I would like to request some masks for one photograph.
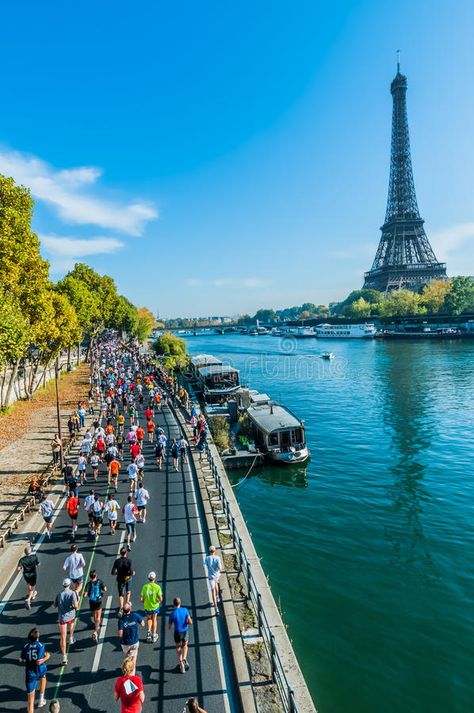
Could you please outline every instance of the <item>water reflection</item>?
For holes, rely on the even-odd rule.
[[[388,489],[388,494],[393,503],[396,516],[392,523],[386,526],[385,535],[392,545],[394,554],[392,562],[411,566],[422,567],[423,576],[429,580],[435,577],[432,560],[423,529],[422,517],[426,504],[432,499],[424,481],[426,466],[426,454],[434,434],[434,424],[430,422],[428,411],[433,385],[427,374],[427,365],[420,364],[426,357],[426,350],[420,350],[420,344],[385,343],[384,347],[384,358],[379,360],[377,365],[379,388],[383,401],[383,415],[385,423],[391,430],[394,458],[389,470],[394,479]]]
[[[281,486],[303,488],[307,488],[307,467],[304,465],[292,465],[285,467],[281,467],[270,465],[266,465],[251,473],[247,480],[253,478],[258,478],[273,486]],[[248,471],[244,469],[228,470],[229,481],[234,485],[240,482],[246,475]],[[239,488],[245,487],[245,482],[237,486]]]

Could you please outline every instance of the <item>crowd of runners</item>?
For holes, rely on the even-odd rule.
[[[169,464],[176,471],[188,460],[190,445],[184,436],[169,442],[164,429],[156,423],[156,417],[171,399],[184,398],[183,394],[174,394],[166,374],[149,360],[122,346],[116,337],[108,335],[101,340],[91,355],[90,391],[87,402],[79,402],[77,412],[80,436],[78,459],[65,461],[62,471],[66,496],[65,507],[71,523],[69,553],[58,573],[58,593],[53,604],[57,608],[61,665],[65,667],[74,651],[77,614],[84,599],[89,603],[93,642],[99,644],[104,613],[104,596],[107,592],[102,573],[90,568],[78,545],[79,532],[92,541],[102,537],[116,537],[119,530],[126,534],[118,556],[110,562],[110,572],[116,579],[117,634],[124,656],[113,694],[126,713],[140,713],[145,696],[142,678],[135,673],[142,628],[145,640],[152,644],[158,642],[158,621],[163,605],[163,591],[152,566],[139,591],[139,605],[132,607],[131,594],[135,573],[132,562],[133,548],[139,545],[139,532],[146,525],[148,509],[154,505],[146,486],[146,475],[151,455],[160,471]],[[34,713],[35,693],[39,690],[38,708],[46,706],[47,663],[51,655],[42,641],[39,626],[33,626],[19,657],[26,669],[27,712]],[[187,639],[194,620],[177,593],[167,616],[168,627],[173,633],[179,672],[184,674],[189,668]],[[29,611],[38,594],[37,579],[40,556],[28,546],[18,564],[26,584],[25,606]],[[204,562],[209,581],[215,615],[219,615],[219,580],[223,564],[212,545]],[[207,427],[204,418],[193,410],[189,419],[193,429],[193,442],[201,456],[206,445]],[[43,493],[39,509],[45,524],[45,536],[52,539],[56,508],[50,496]],[[117,495],[119,479],[128,483],[128,493],[123,499]],[[205,713],[193,697],[186,704],[186,710]],[[59,711],[59,701],[50,702],[50,710]],[[92,419],[91,427],[86,427],[86,414]],[[74,423],[71,432],[77,432]]]

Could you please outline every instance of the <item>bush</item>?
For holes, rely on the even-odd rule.
[[[228,421],[225,416],[217,416],[219,417],[212,418],[209,423],[211,432],[216,446],[220,452],[224,451],[230,447],[230,442],[229,433],[230,429]]]

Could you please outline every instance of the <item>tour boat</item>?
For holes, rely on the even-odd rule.
[[[313,338],[317,336],[315,329],[312,327],[299,327],[294,333],[293,331],[293,336],[296,338]]]
[[[354,339],[373,338],[376,334],[376,329],[374,324],[349,324],[345,325],[329,324],[323,324],[315,327],[316,336],[319,338],[337,338]]]
[[[272,461],[279,464],[293,464],[305,462],[309,456],[309,450],[306,444],[304,423],[285,407],[273,401],[269,400],[262,403],[252,403],[246,411],[250,422],[253,439],[258,450],[268,457]]]

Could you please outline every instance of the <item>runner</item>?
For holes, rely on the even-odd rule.
[[[75,474],[79,474],[80,482],[81,485],[87,481],[86,473],[87,465],[87,460],[82,454],[79,455],[77,465],[75,470]]]
[[[204,709],[200,707],[196,698],[190,698],[187,702],[187,707],[188,713],[207,713]],[[185,711],[182,712],[185,713]]]
[[[95,569],[90,572],[90,578],[86,585],[84,592],[84,596],[89,598],[89,604],[94,626],[94,631],[92,635],[92,640],[97,643],[98,641],[102,615],[102,598],[107,589],[104,583],[98,577]]]
[[[146,424],[146,427],[148,435],[148,442],[153,444],[154,440],[155,424],[153,420],[148,420]]]
[[[114,576],[116,576],[119,604],[119,615],[122,614],[124,606],[124,594],[125,596],[125,604],[129,604],[131,593],[130,589],[132,579],[135,574],[133,569],[131,560],[128,557],[128,553],[126,548],[122,547],[120,551],[120,557],[115,560],[111,573]]]
[[[31,603],[37,596],[36,586],[37,578],[37,568],[40,564],[37,555],[33,553],[30,544],[24,548],[24,555],[18,562],[17,570],[23,572],[23,577],[27,586],[27,595],[25,599],[25,606],[27,610],[31,610]]]
[[[25,682],[27,693],[27,713],[33,713],[35,705],[35,692],[39,682],[40,690],[38,708],[43,708],[46,704],[45,696],[47,667],[46,662],[50,658],[50,654],[46,652],[45,646],[40,640],[40,633],[37,628],[33,628],[28,635],[28,642],[23,646],[20,656],[20,661],[25,663]]]
[[[185,437],[181,436],[177,443],[181,459],[184,464],[187,463],[187,448],[189,448],[189,444]]]
[[[123,508],[123,512],[127,533],[127,547],[129,552],[131,549],[131,541],[135,542],[136,538],[136,517],[137,509],[132,499],[132,495],[128,495],[127,502]]]
[[[118,516],[118,512],[120,507],[118,502],[114,498],[110,492],[107,497],[107,501],[105,505],[105,510],[109,522],[110,530],[110,534],[113,535],[115,534],[117,524]]]
[[[71,465],[69,464],[68,460],[66,460],[62,469],[62,473],[64,481],[65,487],[69,489],[69,480],[72,475],[73,475],[73,469]]]
[[[63,566],[63,570],[68,572],[69,577],[72,581],[76,593],[79,593],[82,588],[83,582],[84,568],[86,563],[82,554],[78,552],[78,544],[71,544],[71,554],[66,559]]]
[[[105,449],[106,451],[106,445],[104,439],[102,435],[99,435],[96,440],[96,447],[97,453],[101,461],[104,459]]]
[[[148,582],[142,588],[140,598],[144,605],[145,612],[147,617],[147,642],[154,643],[158,640],[157,627],[157,618],[163,597],[161,587],[156,582],[156,573],[152,571],[148,575]]]
[[[76,612],[78,608],[78,597],[75,591],[70,589],[71,581],[68,577],[63,580],[63,589],[56,597],[54,605],[58,610],[58,623],[60,634],[60,649],[63,657],[62,662],[65,666],[68,662],[67,651],[67,630],[69,627],[69,645],[75,644],[74,631]]]
[[[90,459],[90,463],[92,468],[92,472],[94,480],[97,481],[98,479],[99,469],[100,459],[98,454],[94,453],[91,457]]]
[[[207,570],[208,578],[212,594],[213,603],[216,611],[216,615],[219,615],[218,605],[219,599],[219,581],[222,569],[222,564],[220,559],[216,554],[216,548],[212,544],[209,549],[209,553],[204,560],[204,564]]]
[[[114,701],[121,701],[121,713],[141,713],[142,709],[142,704],[145,699],[145,694],[143,688],[143,683],[141,677],[135,675],[135,657],[131,656],[127,656],[122,664],[122,671],[123,675],[117,679],[114,689]]]
[[[173,460],[173,464],[176,472],[179,470],[179,450],[178,445],[175,438],[173,438],[170,448],[170,452]]]
[[[145,459],[144,455],[141,453],[136,457],[135,461],[138,471],[138,478],[140,479],[144,479],[144,473]]]
[[[140,481],[138,484],[138,488],[135,493],[134,497],[137,502],[137,506],[139,515],[138,521],[142,523],[146,523],[147,506],[150,496],[147,490],[143,486],[143,482]]]
[[[140,447],[139,443],[135,441],[130,447],[131,461],[135,460],[138,455],[140,454]]]
[[[99,537],[103,522],[103,516],[105,505],[100,499],[99,493],[94,495],[94,500],[92,504],[93,526],[96,538]]]
[[[120,413],[117,418],[118,434],[123,434],[124,426],[125,422],[125,418],[124,414]]]
[[[159,439],[155,446],[155,456],[157,465],[159,470],[162,470],[162,465],[165,449],[163,442]]]
[[[123,456],[124,438],[123,433],[119,432],[116,438],[116,444],[118,452],[118,457],[122,460],[123,460]]]
[[[43,493],[42,500],[39,507],[40,512],[46,525],[46,533],[49,540],[51,538],[53,523],[54,503],[48,497],[46,493]]]
[[[138,468],[135,462],[133,462],[128,465],[127,469],[128,475],[128,479],[130,490],[132,493],[135,491],[138,477]]]
[[[94,501],[95,496],[95,492],[92,488],[86,497],[84,501],[84,508],[88,515],[89,528],[89,532],[91,535],[94,534],[94,529],[93,516],[92,505]]]
[[[178,667],[181,673],[183,673],[190,668],[187,659],[188,648],[189,626],[193,623],[188,610],[181,606],[181,599],[177,596],[173,602],[174,608],[169,615],[168,622],[168,630],[174,625],[174,638],[178,660]]]
[[[122,650],[127,656],[131,656],[136,660],[140,643],[139,636],[138,626],[144,627],[145,623],[144,617],[136,612],[132,612],[132,608],[131,603],[125,603],[123,609],[123,616],[119,618],[118,627],[118,634],[121,640],[121,646]]]
[[[118,477],[120,469],[120,461],[114,457],[109,464],[108,485],[112,484],[116,494],[118,490]]]
[[[69,492],[69,497],[66,503],[66,509],[68,513],[71,520],[72,531],[71,532],[71,538],[75,539],[77,528],[77,521],[79,505],[79,500],[73,489]],[[77,494],[77,487],[76,492]]]

